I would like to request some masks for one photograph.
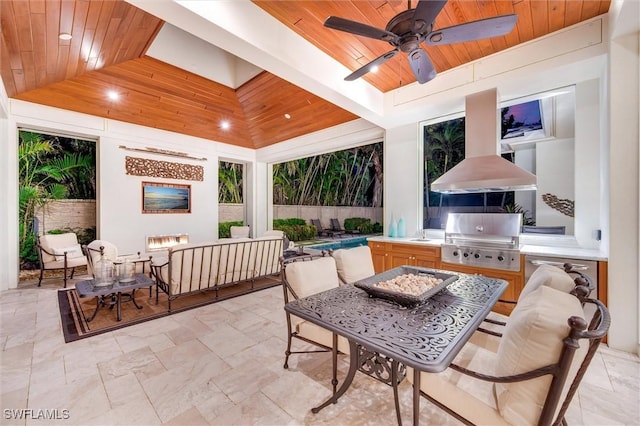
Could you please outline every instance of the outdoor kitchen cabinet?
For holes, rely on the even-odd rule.
[[[379,273],[396,267],[405,265],[429,268],[439,268],[440,260],[440,247],[406,244],[370,242],[369,246],[371,250],[375,272]]]
[[[455,264],[441,262],[440,269],[471,274],[476,274],[491,278],[503,279],[509,283],[507,288],[500,298],[502,300],[516,302],[523,287],[524,281],[524,275],[522,271],[512,271],[484,268],[473,266]],[[516,304],[497,302],[492,311],[509,316]],[[520,263],[523,264],[523,258]]]
[[[387,261],[388,256],[386,250],[386,243],[378,242],[368,242],[371,251],[373,264],[376,274],[383,272],[391,267],[387,267],[388,259]]]

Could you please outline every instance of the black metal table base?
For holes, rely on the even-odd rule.
[[[336,391],[337,383],[337,337],[334,333],[333,352],[333,374],[332,378],[333,392],[332,396],[320,405],[310,410],[315,414],[330,404],[335,404],[350,386],[357,371],[361,372],[392,387],[393,388],[395,407],[398,425],[402,425],[399,401],[398,386],[406,376],[406,367],[401,363],[379,354],[368,350],[364,347],[354,342],[349,341],[350,349],[350,358],[349,369],[345,378],[340,388]]]
[[[102,307],[107,307],[107,306],[111,309],[116,308],[117,321],[121,321],[121,306],[122,302],[132,302],[138,310],[144,308],[136,302],[135,297],[135,289],[133,289],[131,293],[123,293],[119,292],[106,295],[96,296],[96,307],[91,317],[86,319],[87,323],[91,322],[96,316],[101,306]],[[107,299],[112,299],[108,302]]]

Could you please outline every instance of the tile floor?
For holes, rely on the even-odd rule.
[[[0,376],[2,425],[235,425],[396,425],[391,388],[359,373],[351,387],[339,402],[314,415],[309,409],[330,395],[331,362],[327,354],[293,355],[288,370],[282,368],[286,340],[286,327],[281,288],[277,287],[68,344],[64,343],[59,317],[55,285],[25,286],[0,293]],[[640,425],[640,363],[638,357],[603,347],[596,356],[567,415],[569,425]],[[422,399],[421,425],[456,425],[460,423]],[[411,421],[411,387],[405,380],[400,386],[402,412],[405,424]],[[28,420],[13,418],[19,409],[30,409]],[[57,419],[43,419],[44,412],[38,410],[46,410]],[[345,373],[347,360],[341,359],[340,372]]]

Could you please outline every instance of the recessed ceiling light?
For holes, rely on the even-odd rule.
[[[120,96],[119,93],[114,90],[109,90],[107,93],[108,98],[113,101],[114,101],[118,100]]]
[[[378,71],[379,69],[380,68],[376,65],[375,65],[370,68],[370,72],[373,72],[374,73]]]
[[[290,119],[291,117],[291,115],[287,113],[285,113],[284,116],[286,119]]]
[[[225,120],[224,120],[222,121],[221,121],[220,125],[223,130],[226,130],[230,128],[230,124],[229,121]]]
[[[72,35],[68,33],[60,33],[59,35],[59,39],[67,41],[72,39]]]

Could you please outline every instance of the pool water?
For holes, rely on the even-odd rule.
[[[367,240],[367,236],[361,236],[337,241],[328,243],[324,243],[315,245],[311,245],[304,247],[307,248],[317,250],[334,250],[346,248],[351,248],[366,245],[368,244]]]

